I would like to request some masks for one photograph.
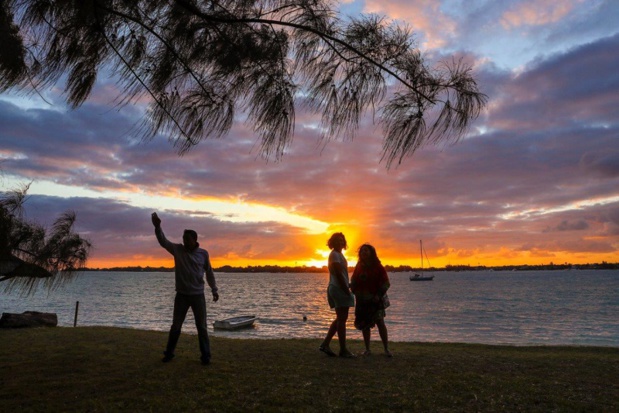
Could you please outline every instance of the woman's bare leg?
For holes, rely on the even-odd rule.
[[[346,325],[348,317],[349,311],[349,307],[341,307],[336,309],[337,318],[335,321],[337,324],[337,329],[338,339],[340,347],[340,352],[342,353],[348,351],[346,347]]]
[[[383,344],[384,349],[385,353],[389,356],[391,356],[391,352],[389,351],[388,344],[388,332],[385,324],[383,319],[377,321],[377,325],[379,332],[380,337]]]
[[[325,347],[329,347],[331,341],[337,331],[338,323],[338,321],[337,316],[332,322],[329,328],[326,336],[321,346]]]

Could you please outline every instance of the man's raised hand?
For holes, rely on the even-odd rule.
[[[155,227],[155,228],[159,228],[161,223],[161,219],[158,216],[156,212],[153,212],[151,215],[152,222]]]

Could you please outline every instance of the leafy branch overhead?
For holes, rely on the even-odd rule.
[[[323,138],[352,137],[356,133],[361,116],[369,112],[374,114],[384,131],[383,158],[389,167],[394,160],[398,162],[426,143],[458,140],[485,106],[487,97],[479,91],[470,67],[457,61],[438,70],[427,66],[408,29],[372,15],[346,21],[339,18],[333,2],[326,0],[232,0],[210,1],[180,0],[157,1],[97,0],[4,0],[0,9],[0,91],[15,88],[38,90],[66,79],[67,101],[76,108],[89,97],[97,77],[103,70],[113,72],[121,87],[120,103],[126,104],[147,96],[151,102],[142,132],[147,139],[161,133],[168,134],[181,154],[203,139],[222,137],[228,134],[238,111],[245,114],[247,123],[260,138],[262,153],[268,157],[280,158],[293,138],[296,107],[300,105],[320,115]]]

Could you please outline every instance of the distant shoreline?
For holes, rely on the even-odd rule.
[[[476,271],[551,271],[560,270],[564,271],[569,270],[615,270],[619,269],[619,263],[609,263],[603,262],[592,264],[570,264],[524,265],[496,266],[469,266],[465,265],[453,266],[448,266],[441,268],[432,267],[423,269],[426,272],[446,271],[451,272]],[[328,273],[327,266],[319,267],[296,266],[294,267],[272,265],[260,266],[236,267],[226,265],[218,268],[214,268],[214,272],[227,273]],[[82,271],[95,272],[103,271],[108,272],[173,272],[175,267],[154,267],[132,266],[128,267],[92,268],[83,268]],[[388,272],[417,272],[422,271],[422,269],[409,266],[396,266],[386,265],[385,268]],[[348,271],[352,271],[355,267],[350,267]]]

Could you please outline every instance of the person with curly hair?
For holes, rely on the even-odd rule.
[[[356,298],[354,327],[362,331],[366,351],[362,355],[367,356],[371,354],[370,348],[371,330],[376,325],[384,348],[385,355],[393,357],[388,347],[388,332],[384,321],[385,313],[384,297],[390,286],[388,275],[380,260],[374,247],[366,243],[360,247],[358,254],[358,261],[351,278],[351,289]]]

